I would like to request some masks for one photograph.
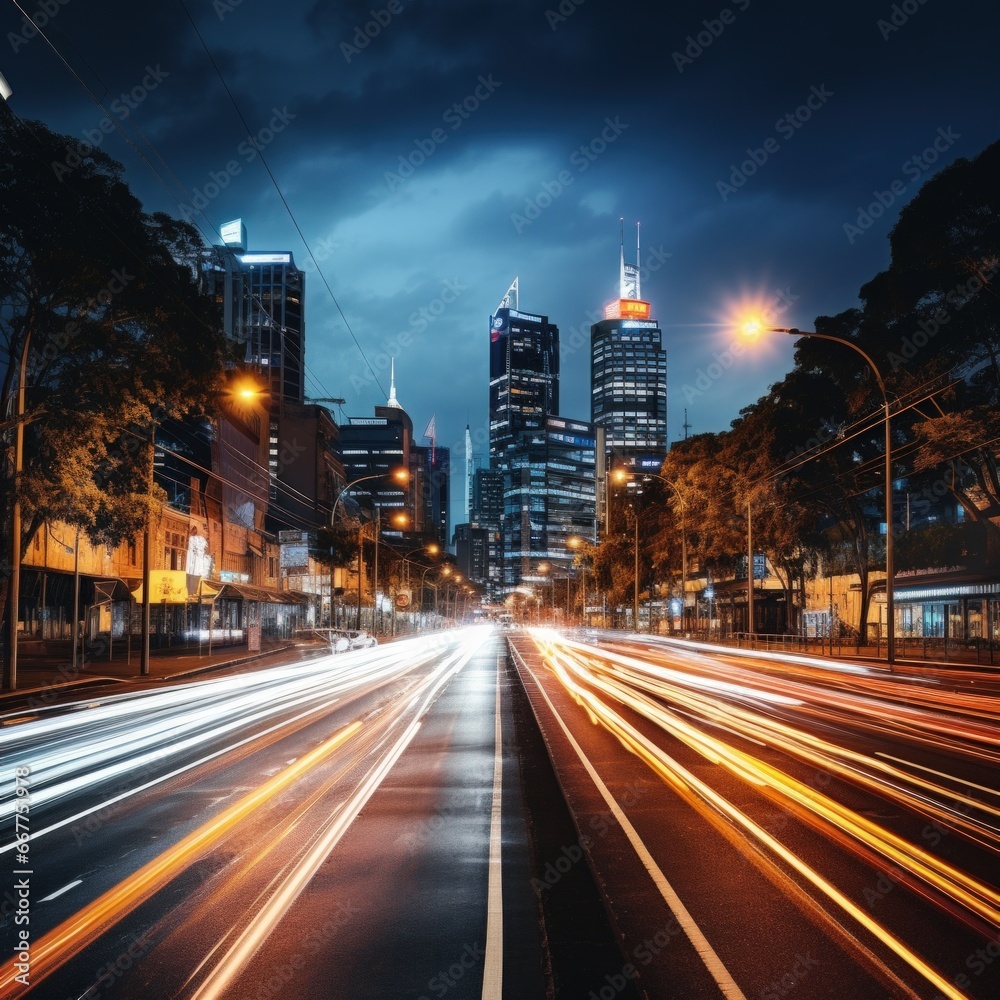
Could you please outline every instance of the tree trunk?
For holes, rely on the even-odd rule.
[[[10,622],[14,620],[8,605],[10,592],[9,577],[4,577],[0,582],[0,637],[2,644],[2,690],[10,690],[11,645],[10,638]]]

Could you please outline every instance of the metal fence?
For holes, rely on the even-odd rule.
[[[859,637],[808,637],[791,634],[734,633],[721,639],[701,634],[691,634],[690,638],[755,650],[793,651],[838,657],[847,656],[874,659],[884,659],[886,655],[886,643],[880,638],[874,643],[862,643]],[[1000,641],[980,638],[963,639],[946,637],[895,636],[895,659],[900,660],[920,660],[988,665],[1000,665]]]

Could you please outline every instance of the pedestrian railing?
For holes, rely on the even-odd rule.
[[[874,642],[862,642],[858,636],[810,637],[792,634],[733,633],[722,638],[696,635],[692,637],[751,650],[801,652],[832,656],[853,656],[877,659],[886,657],[886,647],[884,637]],[[897,635],[895,639],[895,656],[896,660],[921,659],[942,662],[971,663],[986,665],[1000,665],[1000,641],[976,637],[964,639],[944,636],[938,637]]]

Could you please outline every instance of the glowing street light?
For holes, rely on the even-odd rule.
[[[892,668],[895,655],[895,633],[893,584],[894,578],[893,512],[891,441],[891,424],[889,400],[883,377],[871,357],[858,345],[852,341],[813,331],[804,331],[794,328],[782,328],[766,327],[758,318],[749,318],[740,325],[745,336],[755,336],[760,333],[781,333],[796,337],[808,337],[831,341],[851,348],[863,358],[870,368],[877,382],[883,402],[884,444],[884,481],[886,536],[886,557],[887,665]]]
[[[389,473],[372,474],[356,478],[345,485],[339,492],[331,509],[330,522],[331,529],[335,528],[335,520],[338,507],[345,494],[356,485],[369,480],[391,478],[402,485],[409,483],[409,474],[406,469],[401,467],[393,470]],[[336,604],[335,567],[331,565],[330,574],[330,628],[336,628]],[[358,566],[358,603],[357,622],[360,630],[361,606],[361,555],[359,549]]]

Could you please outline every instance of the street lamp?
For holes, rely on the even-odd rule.
[[[751,336],[759,332],[770,332],[781,333],[796,337],[809,337],[831,341],[851,348],[863,358],[870,368],[877,382],[883,401],[884,445],[884,479],[886,538],[887,664],[891,671],[895,658],[895,632],[893,583],[894,577],[893,512],[891,441],[891,423],[889,399],[882,375],[871,357],[853,341],[813,331],[804,331],[794,328],[768,328],[755,321],[750,321],[743,326],[744,333]]]
[[[582,600],[581,607],[581,623],[585,627],[587,623],[586,618],[586,601],[587,597],[586,584],[586,558],[585,553],[580,552],[581,578],[582,576],[581,587]],[[572,536],[567,539],[566,544],[568,548],[575,551],[583,549],[585,544],[584,539],[577,536]],[[570,612],[569,601],[569,582],[567,585],[567,614],[569,617]]]
[[[634,574],[633,597],[633,626],[635,631],[639,632],[639,548],[638,525],[638,511],[634,502],[631,506],[634,517]],[[619,483],[624,482],[630,477],[625,469],[617,469],[612,474],[612,478]]]
[[[681,626],[683,632],[686,617],[687,565],[686,524],[686,501],[681,490],[678,489],[676,483],[664,475],[647,471],[643,471],[641,476],[659,479],[668,485],[681,506],[681,546],[682,550],[681,609]]]
[[[639,534],[638,530],[639,524],[638,511],[637,506],[633,503],[632,508],[634,520],[634,583],[633,606],[633,625],[636,632],[640,632],[639,623]]]
[[[339,492],[331,509],[330,524],[331,529],[335,529],[335,519],[338,507],[345,494],[352,488],[362,482],[390,477],[403,484],[409,481],[409,475],[406,469],[398,468],[388,473],[371,474],[357,478],[347,483]],[[336,606],[335,567],[331,564],[330,585],[331,590],[330,601],[330,628],[336,628],[336,617],[335,612]],[[361,557],[359,551],[359,563],[358,567],[359,583],[358,627],[360,630],[360,621]]]
[[[18,488],[23,468],[25,402],[25,384],[32,329],[29,324],[25,330],[20,359],[15,408],[15,442],[12,490],[11,537],[11,574],[8,588],[9,606],[8,624],[9,634],[9,690],[15,690],[17,678],[17,637],[21,552],[21,509]],[[7,83],[0,78],[5,88]]]

